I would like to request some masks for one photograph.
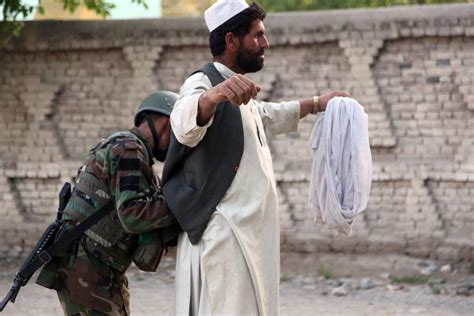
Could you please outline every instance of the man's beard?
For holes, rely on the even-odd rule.
[[[244,71],[244,73],[251,73],[256,72],[262,69],[264,65],[264,59],[260,57],[264,54],[264,49],[262,49],[257,53],[252,53],[248,50],[241,46],[238,53],[236,57],[236,62],[238,67]]]

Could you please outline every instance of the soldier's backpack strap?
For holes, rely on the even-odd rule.
[[[69,231],[56,241],[49,247],[38,254],[35,262],[31,264],[28,268],[29,271],[24,272],[25,275],[32,271],[32,273],[41,267],[42,265],[50,262],[52,258],[66,249],[71,245],[71,243],[79,239],[84,233],[87,230],[99,221],[113,210],[114,210],[115,206],[112,200],[111,200],[96,212],[91,215],[79,224]]]

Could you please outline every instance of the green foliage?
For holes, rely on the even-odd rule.
[[[63,8],[68,11],[72,13],[80,6],[82,5],[86,7],[90,10],[95,11],[99,15],[103,17],[111,16],[110,15],[111,10],[115,8],[115,4],[109,2],[105,0],[57,0],[63,2]],[[146,0],[131,0],[131,2],[137,4],[142,5],[146,8],[148,8],[147,3],[146,5]]]
[[[23,27],[23,23],[18,21],[19,18],[24,18],[33,12],[35,6],[25,4],[20,0],[0,0],[0,7],[2,10],[2,14],[3,20],[0,24],[0,35],[8,36],[10,35],[19,36],[20,32]],[[55,0],[62,3],[64,9],[72,13],[80,6],[84,6],[91,10],[95,11],[99,15],[103,17],[110,16],[111,10],[116,6],[113,4],[106,0]],[[130,0],[131,2],[148,8],[146,0]],[[36,8],[39,14],[44,14],[44,9],[40,0],[38,5]]]
[[[428,276],[420,275],[412,275],[410,276],[398,277],[394,277],[390,280],[395,283],[401,283],[406,284],[417,285],[424,284],[428,282],[429,278]]]
[[[267,11],[291,11],[314,10],[339,9],[349,8],[372,7],[378,7],[400,5],[425,4],[447,3],[464,2],[469,2],[469,0],[257,0],[256,2],[260,3]]]
[[[333,276],[331,272],[328,268],[323,265],[319,269],[319,274],[325,278],[326,279],[331,279]]]
[[[472,262],[469,267],[469,272],[472,274],[474,274],[474,262]]]
[[[0,25],[0,33],[7,34],[12,34],[16,36],[20,34],[23,24],[16,20],[21,17],[24,18],[34,11],[34,7],[26,4],[21,3],[21,0],[0,0],[0,7],[2,8],[2,12],[3,20]]]
[[[443,291],[439,288],[437,287],[433,287],[431,288],[432,294],[436,295],[440,295],[442,292]]]

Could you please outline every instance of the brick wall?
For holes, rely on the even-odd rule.
[[[302,251],[397,252],[431,258],[474,260],[474,5],[443,5],[436,6],[391,8],[387,9],[271,14],[265,21],[271,46],[267,53],[264,71],[250,76],[265,88],[259,97],[266,100],[285,100],[318,94],[337,89],[350,91],[369,113],[369,132],[374,164],[374,180],[368,210],[356,220],[353,239],[341,239],[334,230],[313,222],[314,212],[307,207],[308,177],[312,156],[308,148],[308,138],[316,118],[311,116],[302,120],[298,132],[275,138],[271,143],[281,207],[282,243],[284,249]],[[0,256],[12,255],[31,245],[54,215],[57,205],[56,196],[62,182],[73,177],[89,147],[112,131],[130,127],[133,111],[142,98],[159,88],[178,91],[184,77],[210,59],[207,34],[202,19],[164,18],[159,20],[84,22],[27,22],[22,37],[0,48],[0,213],[3,217],[0,223]]]

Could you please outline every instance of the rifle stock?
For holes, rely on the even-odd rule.
[[[51,260],[51,258],[43,255],[47,252],[43,252],[53,243],[57,233],[63,224],[62,217],[63,212],[71,195],[71,185],[67,181],[63,186],[59,194],[59,205],[55,221],[49,225],[33,249],[16,274],[12,287],[0,304],[0,313],[10,301],[14,303],[21,287],[27,284],[29,280],[36,270]]]

